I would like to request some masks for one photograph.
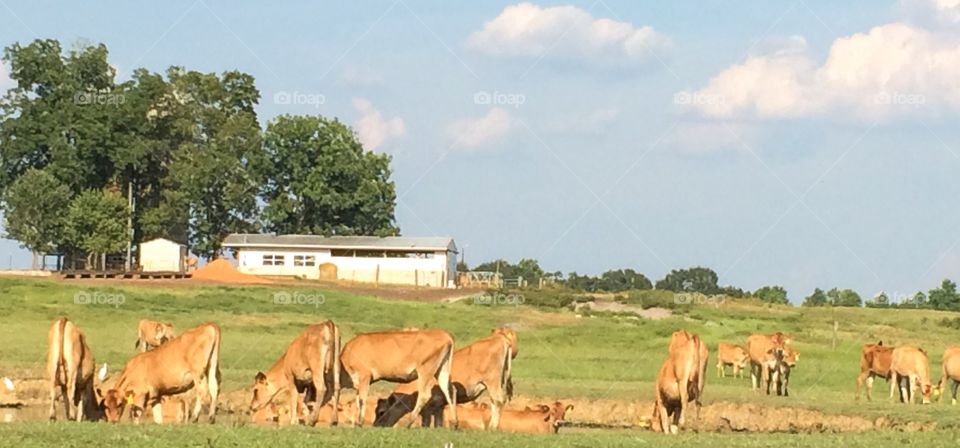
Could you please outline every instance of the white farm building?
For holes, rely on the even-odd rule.
[[[434,287],[453,287],[456,279],[456,259],[457,249],[452,237],[398,237],[287,235],[253,234],[231,234],[223,242],[223,248],[235,250],[240,272],[257,275],[278,276],[294,276],[311,279],[337,280],[381,284],[411,285]]]
[[[139,270],[143,272],[177,272],[181,273],[185,271],[185,262],[187,254],[186,246],[164,238],[159,238],[141,243],[138,253],[139,265]]]

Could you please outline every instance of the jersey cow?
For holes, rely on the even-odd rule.
[[[862,347],[860,362],[860,373],[857,378],[857,387],[855,399],[859,400],[861,387],[866,383],[866,397],[868,401],[872,399],[872,391],[874,379],[877,377],[883,378],[889,382],[891,378],[891,373],[890,369],[894,347],[884,346],[881,340],[876,344],[867,344]]]
[[[489,394],[491,405],[491,416],[487,426],[493,429],[498,429],[501,411],[512,395],[512,361],[518,354],[518,342],[516,332],[508,328],[497,328],[490,335],[454,352],[452,364],[451,383],[457,394],[456,403],[466,403],[474,401],[485,391]],[[406,414],[412,410],[418,398],[418,385],[412,382],[397,387],[390,396],[378,402],[377,426],[393,426]],[[432,383],[430,399],[420,413],[422,426],[439,426],[443,420],[443,411],[446,401],[439,386]]]
[[[139,349],[142,352],[158,347],[167,341],[175,337],[173,326],[171,323],[167,323],[144,319],[139,321],[138,328],[138,338],[135,343],[135,349]]]
[[[214,422],[220,385],[220,352],[221,334],[219,326],[213,323],[206,323],[190,330],[152,350],[138,354],[127,362],[113,388],[104,393],[101,405],[108,421],[116,422],[121,419],[126,409],[130,408],[131,417],[138,422],[143,411],[151,407],[155,423],[162,423],[163,419],[161,404],[163,397],[179,394],[197,387],[196,400],[191,416],[193,421],[197,421],[205,398],[209,400],[208,420]]]
[[[333,398],[333,403],[339,403],[340,381],[340,370],[338,363],[340,352],[340,336],[338,327],[330,320],[308,327],[289,344],[285,352],[266,373],[258,372],[255,377],[250,408],[252,414],[272,403],[282,395],[286,395],[287,409],[296,409],[301,399],[300,392],[304,392],[303,402],[308,404],[314,399],[320,400],[314,404],[306,423],[314,426],[319,418],[319,411]],[[286,416],[290,424],[297,424],[299,419],[297,412],[289,412]],[[333,426],[337,424],[337,412],[333,412],[329,422]]]
[[[676,434],[685,422],[686,409],[690,401],[696,401],[699,413],[704,384],[708,352],[705,345],[697,335],[683,331],[677,331],[671,337],[667,358],[660,368],[655,387],[655,403],[652,421],[654,431]]]
[[[55,420],[57,399],[62,397],[66,420],[75,419],[80,422],[86,417],[93,420],[96,409],[94,391],[94,379],[95,361],[84,335],[77,325],[64,317],[53,322],[48,333],[47,371],[49,380],[50,403],[49,416],[50,420]]]
[[[455,338],[445,330],[427,330],[407,329],[405,330],[366,333],[358,335],[344,345],[340,358],[343,371],[341,379],[343,388],[354,388],[357,392],[356,425],[361,427],[371,384],[380,380],[405,383],[416,380],[418,395],[410,417],[406,425],[410,426],[429,400],[432,383],[431,378],[435,379],[447,403],[452,422],[456,423],[456,393],[451,393],[450,380]]]

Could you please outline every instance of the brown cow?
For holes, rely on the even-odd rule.
[[[941,391],[940,400],[941,400],[946,391],[947,380],[951,380],[951,402],[953,405],[957,404],[957,398],[958,386],[960,386],[960,347],[948,347],[945,351],[942,358],[942,374],[939,385],[939,390]]]
[[[83,332],[72,322],[64,317],[53,322],[48,333],[47,371],[49,379],[50,402],[49,419],[54,421],[58,396],[62,397],[66,420],[83,421],[85,414],[89,420],[97,418],[96,399],[94,393],[94,377],[95,363],[93,354],[86,342]],[[71,411],[72,407],[76,408],[75,413]]]
[[[287,394],[287,409],[294,409],[300,400],[300,392],[304,392],[306,402],[311,402],[314,398],[319,400],[314,406],[306,424],[313,425],[317,422],[319,410],[332,399],[334,403],[339,403],[340,373],[338,363],[340,348],[339,328],[330,320],[310,326],[290,343],[285,352],[266,373],[257,372],[252,390],[253,397],[250,406],[251,412],[256,412],[259,408],[271,403],[281,394]],[[298,423],[298,415],[292,412],[287,415],[290,424]],[[337,413],[333,412],[330,425],[337,425]]]
[[[511,385],[512,361],[517,355],[518,338],[515,332],[508,328],[493,329],[491,335],[456,351],[453,355],[451,381],[457,392],[457,403],[466,403],[474,401],[486,390],[489,394],[492,406],[492,416],[489,423],[489,428],[496,429],[499,423],[500,411],[512,396]],[[418,396],[416,383],[400,384],[388,398],[378,402],[377,426],[393,426],[413,408]],[[443,420],[443,409],[446,403],[439,387],[433,382],[430,399],[421,412],[422,426],[439,425]]]
[[[705,345],[697,335],[683,331],[676,331],[671,337],[668,357],[662,365],[658,375],[655,387],[655,403],[653,417],[655,430],[676,434],[685,421],[685,413],[688,401],[697,401],[698,410],[703,389],[706,364],[706,350]]]
[[[755,334],[750,336],[747,341],[747,351],[750,357],[751,379],[752,390],[759,392],[766,380],[766,394],[770,394],[770,384],[769,379],[772,371],[776,369],[779,364],[786,346],[790,342],[790,338],[781,332],[778,332],[771,335],[759,334]]]
[[[901,401],[913,404],[915,388],[921,389],[922,403],[929,404],[933,389],[930,379],[929,362],[926,352],[919,348],[906,346],[900,346],[893,350],[891,358],[891,397],[895,387],[899,386],[901,393]],[[900,384],[903,380],[907,384]]]
[[[861,386],[866,382],[866,397],[868,401],[872,399],[872,390],[875,377],[880,377],[890,382],[891,376],[890,368],[894,347],[884,346],[881,340],[876,344],[867,344],[862,347],[860,362],[860,373],[857,378],[857,389],[855,398],[859,400]]]
[[[155,422],[159,423],[163,421],[161,401],[164,396],[179,394],[197,387],[196,401],[191,415],[193,421],[197,421],[205,397],[210,401],[208,419],[214,422],[220,385],[220,372],[219,368],[221,335],[219,326],[213,323],[207,323],[187,331],[153,350],[138,354],[127,362],[113,388],[106,392],[101,403],[108,421],[119,422],[127,406],[131,408],[131,417],[139,423],[140,414],[150,406]]]
[[[369,393],[369,387],[374,382],[382,380],[393,382],[409,382],[417,379],[418,397],[407,425],[412,425],[413,421],[430,398],[431,378],[435,378],[447,402],[452,421],[456,423],[456,393],[451,394],[450,379],[454,345],[453,335],[443,330],[404,330],[360,334],[344,345],[340,359],[343,370],[341,387],[357,389],[357,422],[361,423]]]
[[[746,350],[741,346],[735,344],[723,343],[719,343],[717,347],[717,357],[718,355],[717,368],[718,376],[725,377],[725,366],[730,365],[733,370],[733,377],[743,377],[743,371],[746,367],[749,357]]]
[[[500,425],[498,429],[505,432],[520,433],[538,433],[542,434],[557,433],[561,425],[565,423],[566,414],[575,408],[572,404],[557,401],[550,405],[543,404],[532,407],[528,406],[523,410],[515,410],[505,409],[502,413]]]
[[[167,341],[175,337],[173,326],[171,323],[161,322],[143,319],[139,321],[138,328],[138,337],[135,343],[135,349],[139,349],[142,352],[158,347]]]

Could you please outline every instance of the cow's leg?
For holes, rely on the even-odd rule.
[[[899,387],[899,380],[898,376],[895,372],[891,372],[888,378],[889,388],[890,389],[889,396],[889,400],[893,400],[895,396],[895,392]],[[901,400],[902,402],[902,395]]]
[[[660,401],[657,401],[655,405],[655,413],[659,415],[659,423],[663,432],[667,434],[671,432],[672,419],[670,418],[669,411]]]
[[[872,401],[872,392],[875,376],[873,373],[869,373],[866,378],[865,383],[865,392],[867,401]],[[859,383],[858,385],[858,396],[859,394]]]
[[[195,400],[193,410],[191,416],[191,422],[195,423],[199,421],[199,417],[203,406],[203,399],[208,396],[209,392],[208,390],[209,386],[209,378],[202,376],[194,382],[194,386]],[[211,402],[211,409],[213,405]]]
[[[58,397],[58,393],[60,388],[56,383],[55,380],[51,382],[49,389],[50,393],[49,395],[50,397],[49,416],[49,420],[53,421],[56,420],[56,415],[55,417],[56,409],[56,402]]]
[[[957,398],[958,386],[960,386],[960,381],[955,380],[951,380],[951,399],[952,397],[951,404],[956,406],[957,402]]]
[[[308,426],[314,426],[318,420],[320,410],[329,400],[325,371],[324,367],[325,361],[329,355],[325,344],[321,349],[321,354],[319,362],[310,366],[313,383],[315,390],[315,403],[307,422]]]
[[[491,416],[489,426],[490,429],[498,429],[502,411],[507,401],[506,393],[505,392],[498,381],[489,381],[490,385],[487,390],[491,400]]]
[[[458,419],[456,411],[456,403],[457,393],[450,379],[452,364],[453,347],[451,345],[445,358],[436,374],[436,379],[445,398],[451,415],[451,422],[454,429],[458,428]],[[432,395],[428,394],[428,398]]]
[[[898,374],[897,379],[898,379],[896,383],[898,388],[900,389],[901,398],[901,402],[909,403],[911,398],[911,391],[907,388],[910,387],[910,376],[899,376]],[[906,378],[907,384],[902,383]]]
[[[403,418],[407,419],[405,426],[410,428],[414,422],[421,414],[421,412],[425,404],[430,400],[432,385],[429,380],[429,373],[418,371],[418,379],[417,377],[418,392],[415,404],[413,409],[408,415]],[[440,385],[441,389],[443,389],[444,385]]]
[[[357,392],[356,400],[357,406],[356,405],[357,411],[355,422],[355,427],[362,427],[364,422],[365,403],[367,401],[371,379],[369,376],[351,375],[353,384],[355,385]]]
[[[754,392],[759,392],[761,387],[762,380],[761,376],[762,368],[760,364],[755,363],[751,361],[750,367],[751,371],[751,380],[752,388]]]

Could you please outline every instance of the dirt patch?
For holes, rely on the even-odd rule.
[[[615,301],[595,300],[596,301],[582,302],[577,303],[574,308],[577,311],[584,309],[598,311],[602,311],[634,314],[640,317],[655,320],[670,318],[673,314],[672,310],[658,307],[653,307],[645,309],[639,306],[624,304]]]
[[[198,269],[192,273],[192,277],[199,280],[203,280],[237,284],[270,284],[273,282],[268,279],[252,275],[239,272],[230,262],[224,259],[216,259],[209,263],[203,267]]]

